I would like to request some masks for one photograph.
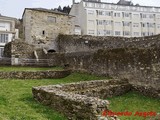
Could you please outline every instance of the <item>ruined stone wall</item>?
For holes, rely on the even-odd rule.
[[[86,52],[73,53],[57,54],[53,54],[47,57],[52,60],[50,61],[52,62],[48,65],[52,65],[51,63],[59,65],[60,66],[64,66],[66,65],[72,69],[76,71],[80,71],[89,72],[89,73],[98,75],[103,76],[110,76],[116,78],[124,78],[128,79],[130,83],[134,86],[135,90],[139,91],[144,94],[147,95],[154,97],[160,97],[159,92],[160,94],[160,75],[159,70],[160,64],[160,48],[154,47],[156,48],[149,48],[143,49],[133,48],[129,49],[125,48],[110,49],[104,50],[99,50],[96,52]]]
[[[20,58],[25,58],[29,59],[34,58],[33,52],[35,49],[35,47],[34,46],[27,43],[23,40],[19,39],[18,41],[18,39],[13,41],[5,45],[4,52],[4,56],[10,58],[13,56]]]
[[[53,78],[55,79],[59,78],[63,78],[69,75],[71,72],[70,70],[65,70],[63,71],[18,71],[4,72],[0,71],[0,79],[53,79]]]
[[[47,86],[33,87],[32,90],[33,95],[36,100],[43,104],[51,107],[64,114],[68,119],[73,120],[98,120],[104,110],[109,110],[109,102],[106,100],[99,99],[101,98],[106,99],[109,97],[123,94],[131,90],[131,87],[129,83],[125,80],[100,80],[94,81],[82,82],[66,84],[54,85]],[[115,118],[117,117],[113,118],[111,119],[113,120],[119,120]]]
[[[96,51],[99,49],[103,49],[120,48],[146,48],[155,46],[160,47],[160,35],[153,36],[147,37],[132,38],[118,37],[114,37],[106,36],[102,37],[94,36],[85,36],[67,35],[60,35],[58,41],[58,47],[60,52],[91,52]]]
[[[37,9],[26,9],[23,18],[24,30],[25,36],[25,40],[30,44],[34,44],[37,48],[41,48],[52,49],[57,50],[57,45],[55,41],[56,41],[58,35],[61,34],[73,34],[74,30],[74,21],[72,16],[65,15],[52,12],[49,12]],[[55,18],[55,22],[54,20],[50,21],[48,17],[49,17]]]

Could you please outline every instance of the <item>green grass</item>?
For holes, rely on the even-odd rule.
[[[147,118],[140,116],[134,116],[134,115],[137,111],[140,112],[148,112],[153,111],[159,113],[160,111],[160,100],[158,99],[151,98],[144,96],[143,96],[138,93],[134,92],[130,92],[121,96],[117,96],[112,98],[108,98],[108,99],[110,102],[110,109],[114,112],[122,112],[127,111],[132,112],[132,115],[127,117],[125,116],[120,117],[121,120],[144,120],[148,119],[149,120],[149,117],[145,117]],[[153,118],[152,116],[151,118]],[[157,120],[159,120],[158,118]]]
[[[27,67],[21,66],[23,67],[19,66],[18,67],[16,66],[0,66],[0,71],[6,71],[4,72],[13,71],[37,71],[50,70],[63,70],[63,68],[61,67]]]
[[[91,80],[104,79],[104,77],[98,77],[91,75],[79,73],[74,73],[63,79],[59,79],[31,80],[25,80],[27,81],[21,80],[0,80],[0,120],[66,120],[66,118],[61,114],[53,110],[48,107],[44,106],[37,102],[33,99],[31,90],[33,86],[39,86],[55,84],[64,83],[74,82]]]

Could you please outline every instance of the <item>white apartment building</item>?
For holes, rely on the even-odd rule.
[[[76,24],[80,26],[82,31],[82,35],[104,36],[115,36],[134,37],[138,37],[154,35],[156,34],[160,34],[160,7],[147,6],[133,5],[133,3],[129,1],[121,0],[116,4],[110,3],[101,2],[101,0],[83,0],[79,3],[75,3],[74,0],[73,0],[73,4],[70,13],[70,15],[76,16],[75,23]]]
[[[18,31],[19,30],[15,29],[15,21],[16,19],[14,18],[3,16],[0,15],[0,57],[4,56],[3,55],[4,48],[5,44],[15,39],[16,38],[18,38]]]

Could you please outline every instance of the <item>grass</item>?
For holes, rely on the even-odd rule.
[[[0,71],[6,71],[4,72],[11,71],[37,71],[50,70],[63,70],[63,68],[61,67],[31,67],[17,66],[19,67],[15,66],[11,66],[13,67],[7,66],[0,66]]]
[[[79,73],[74,73],[69,76],[65,78],[61,79],[55,79],[35,80],[25,80],[27,81],[21,80],[0,80],[0,120],[66,120],[66,118],[61,114],[53,110],[48,107],[42,105],[34,100],[32,96],[32,91],[31,93],[32,86],[38,86],[55,84],[64,83],[74,82],[91,80],[104,79],[104,77],[98,77],[91,75]]]
[[[140,115],[134,116],[134,115],[137,111],[140,112],[148,112],[153,111],[157,113],[159,113],[160,111],[160,100],[158,99],[151,98],[144,96],[143,96],[138,93],[134,92],[130,92],[121,96],[117,96],[112,98],[108,98],[108,100],[109,100],[111,104],[110,105],[110,109],[114,112],[126,112],[124,111],[132,112],[132,115],[127,117],[125,116],[121,116],[120,119],[123,120],[144,120],[148,119],[149,120],[149,117],[145,117],[139,116]],[[154,118],[152,117],[150,117],[150,118]],[[157,120],[159,120],[158,118]]]

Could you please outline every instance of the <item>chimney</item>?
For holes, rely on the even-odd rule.
[[[75,0],[71,0],[73,1],[73,4],[75,4]]]

